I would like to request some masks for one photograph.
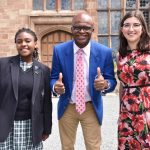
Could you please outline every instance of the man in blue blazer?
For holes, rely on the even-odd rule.
[[[54,47],[52,67],[51,78],[50,84],[52,89],[54,93],[60,95],[58,105],[58,109],[59,129],[61,142],[63,150],[74,150],[74,146],[75,142],[77,128],[80,121],[83,132],[85,142],[86,150],[99,150],[101,141],[101,134],[100,127],[102,123],[103,109],[102,94],[113,91],[116,85],[116,80],[114,76],[114,70],[112,56],[112,50],[105,46],[91,40],[92,33],[94,30],[94,25],[92,17],[86,13],[80,13],[73,17],[72,24],[72,28],[71,28],[74,40],[59,44]],[[76,93],[77,91],[77,72],[76,68],[77,58],[77,54],[79,50],[82,50],[83,55],[84,77],[84,90],[85,108],[83,112],[79,113],[76,109],[77,101],[78,101]]]

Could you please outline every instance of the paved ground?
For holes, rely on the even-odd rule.
[[[102,139],[103,139],[102,143],[101,150],[117,150],[117,123],[119,107],[119,102],[118,95],[117,95],[113,93],[103,97],[104,101],[104,118],[102,128]],[[53,126],[52,133],[48,140],[45,142],[44,143],[44,150],[61,150],[61,148],[59,136],[57,121],[57,103],[58,99],[54,98],[53,101]],[[80,125],[77,132],[77,137],[76,141],[75,150],[85,150],[82,132]]]

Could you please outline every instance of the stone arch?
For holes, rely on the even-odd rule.
[[[60,26],[59,27],[55,27],[45,30],[42,32],[41,31],[40,38],[41,52],[40,57],[41,55],[41,60],[42,62],[50,67],[51,67],[52,58],[53,54],[53,47],[57,44],[61,42],[64,42],[72,39],[72,35],[69,28]]]
[[[51,26],[47,28],[45,28],[38,33],[38,34],[40,41],[44,35],[45,36],[47,34],[51,33],[55,31],[64,31],[68,33],[69,34],[71,34],[71,26],[64,25],[66,26],[62,25],[53,25],[55,26]]]

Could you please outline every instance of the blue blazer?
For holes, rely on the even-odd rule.
[[[100,125],[102,124],[103,110],[103,104],[101,92],[95,90],[94,85],[94,81],[97,74],[97,67],[100,67],[102,75],[103,75],[105,79],[109,81],[110,85],[110,88],[105,91],[105,93],[113,91],[116,85],[116,80],[114,76],[114,69],[112,55],[112,50],[109,48],[96,42],[92,41],[89,42],[91,42],[89,66],[89,79],[90,93],[92,100],[93,105]],[[54,47],[53,58],[52,65],[51,80],[50,85],[52,89],[59,77],[59,73],[62,72],[63,77],[63,81],[65,88],[65,93],[60,96],[58,104],[58,119],[60,119],[65,111],[68,105],[71,98],[73,86],[73,79],[74,65],[73,40],[67,42],[59,44]]]

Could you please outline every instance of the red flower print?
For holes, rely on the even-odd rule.
[[[119,136],[122,137],[122,136],[126,137],[130,135],[133,135],[133,131],[131,127],[129,127],[129,125],[125,122],[119,122],[118,128],[119,132]]]
[[[129,65],[125,65],[122,69],[122,71],[119,76],[122,80],[124,83],[128,83],[132,84],[133,80],[133,68],[128,66]]]
[[[144,150],[147,150],[147,148],[150,148],[150,134],[148,134],[144,136],[141,135],[141,136],[139,135],[139,136],[136,136],[137,139],[145,148]],[[148,150],[150,150],[150,149],[148,149]],[[143,150],[143,149],[142,149]]]
[[[133,139],[129,139],[128,141],[129,145],[129,150],[142,150],[140,144],[137,140]]]
[[[139,96],[140,99],[143,100],[143,104],[145,108],[150,108],[150,87],[143,87],[142,89],[141,87],[141,92]]]
[[[124,120],[128,118],[128,114],[126,113],[121,113],[120,117],[119,118],[119,119]]]
[[[149,110],[145,113],[146,121],[146,122],[149,128],[150,128],[150,110]]]
[[[143,85],[148,83],[149,81],[148,82],[148,77],[146,73],[144,72],[140,72],[138,75],[138,79],[136,83],[138,85]]]
[[[148,55],[144,54],[146,55],[142,55],[137,58],[136,61],[135,65],[138,70],[145,71],[143,70],[148,69],[149,71],[150,67],[150,55]]]
[[[122,70],[122,65],[126,65],[125,64],[128,60],[128,58],[126,57],[123,58],[119,57],[118,66],[119,68],[120,66]]]
[[[146,55],[141,55],[137,57],[136,62],[137,63],[141,63],[141,65],[143,61],[146,60]],[[146,62],[146,64],[147,64],[147,63]]]
[[[118,139],[118,144],[119,142],[118,148],[121,150],[125,150],[125,148],[126,138],[122,137]]]
[[[146,140],[145,140],[148,145],[149,148],[150,146],[150,135],[149,133],[146,137]]]
[[[145,117],[142,115],[136,115],[133,121],[132,122],[132,126],[134,127],[135,131],[139,133],[144,130],[144,126],[146,122]]]
[[[130,113],[128,112],[124,112],[120,114],[119,119],[123,121],[124,120],[128,118],[131,120],[132,120],[134,116]]]
[[[123,89],[120,101],[120,110],[118,122],[118,150],[150,150],[150,86],[145,87],[123,88]],[[124,57],[119,56],[119,63],[118,72],[117,72],[119,80],[123,83],[123,86],[135,86],[149,84],[150,82],[150,56],[149,52],[141,52],[137,50],[133,50]]]
[[[137,63],[141,63],[144,59],[147,63],[145,64],[150,64],[150,55],[149,54],[146,54],[138,56],[138,58],[136,60]]]
[[[131,94],[130,95],[126,95],[122,97],[122,99],[124,103],[124,104],[126,107],[128,111],[137,112],[139,111],[139,105],[140,101],[137,100],[139,99],[135,96]]]

